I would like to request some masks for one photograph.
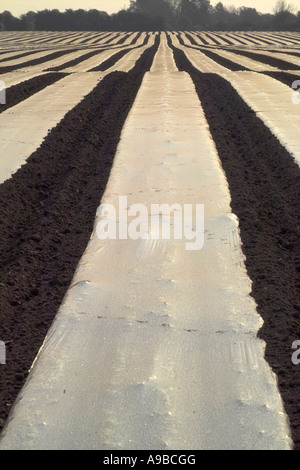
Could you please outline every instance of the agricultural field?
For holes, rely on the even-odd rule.
[[[6,358],[0,362],[0,449],[293,449],[300,450],[300,366],[294,341],[300,342],[300,93],[300,33],[266,32],[167,32],[0,32],[0,339],[6,346]],[[193,208],[181,227],[186,236],[159,237],[153,230],[152,220],[163,220],[178,228],[176,210]],[[99,238],[99,226],[112,220],[99,209],[100,204],[119,209],[116,219],[119,237]],[[121,232],[124,220],[134,226],[135,205],[148,211],[139,232]],[[161,211],[149,214],[149,210],[165,204]],[[193,212],[199,204],[205,212]]]

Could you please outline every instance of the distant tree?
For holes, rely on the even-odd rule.
[[[36,13],[32,11],[30,11],[25,14],[21,15],[20,19],[21,21],[23,31],[24,30],[33,31],[37,28],[35,28],[36,17]]]
[[[49,10],[48,9],[37,12],[35,18],[35,29],[39,31],[60,31],[64,29],[63,24],[63,14],[57,9]]]
[[[178,19],[178,23],[179,29],[202,29],[206,27],[208,23],[209,16],[212,10],[210,0],[180,0],[177,5]]]
[[[0,26],[2,30],[11,31],[16,31],[22,29],[22,23],[20,19],[16,18],[8,11],[3,11],[5,12],[0,13]]]
[[[274,15],[273,15],[269,13],[267,14],[261,14],[259,24],[256,29],[255,27],[254,29],[262,31],[267,31],[272,30],[273,26],[273,23]]]
[[[150,17],[144,14],[138,12],[134,12],[126,10],[122,10],[117,13],[112,15],[111,20],[112,29],[116,31],[144,31],[163,30],[165,27],[164,21],[162,17]]]
[[[180,30],[198,29],[195,27],[194,29],[193,26],[196,15],[196,8],[194,3],[190,0],[182,0],[179,2],[178,9],[178,26]]]
[[[227,28],[227,23],[226,18],[227,20],[226,10],[222,2],[218,2],[215,6],[212,13],[212,21],[213,29],[219,31],[226,30]]]
[[[259,14],[255,8],[253,8],[241,7],[239,13],[240,21],[240,25],[239,29],[242,30],[253,30],[257,28],[259,24],[261,15]]]
[[[146,16],[150,18],[155,21],[156,25],[160,24],[162,28],[172,29],[172,27],[174,24],[174,0],[130,0],[129,11],[132,13]]]
[[[277,0],[277,1],[274,8],[274,15],[279,14],[284,12],[288,12],[289,13],[294,14],[296,10],[296,8],[293,4],[289,3],[285,0]]]
[[[89,30],[96,31],[103,31],[108,30],[110,29],[111,17],[108,13],[104,11],[100,11],[95,9],[90,9],[92,10],[87,11],[86,15],[87,17],[87,22],[89,26]]]
[[[273,23],[275,29],[286,30],[293,30],[297,28],[298,23],[297,18],[295,14],[297,10],[293,4],[289,3],[285,0],[278,0],[274,8],[274,12]]]
[[[216,30],[227,31],[232,31],[241,29],[240,26],[241,19],[240,16],[240,10],[233,5],[226,7],[220,1],[214,8],[212,14],[212,29]]]
[[[47,9],[36,12],[31,11],[16,19],[9,11],[0,12],[0,30],[4,31],[21,30],[78,31],[120,31],[182,30],[218,30],[223,31],[246,30],[295,30],[300,31],[300,12],[296,12],[295,7],[286,0],[278,0],[274,9],[274,14],[261,14],[254,8],[242,7],[238,9],[234,5],[226,7],[220,1],[213,8],[211,5],[210,0],[130,0],[130,6],[112,15],[95,9],[89,10],[80,9],[76,10],[71,9],[61,12],[57,9],[51,10]]]

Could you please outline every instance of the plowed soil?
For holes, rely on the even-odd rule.
[[[0,110],[0,114],[9,108],[14,106],[28,98],[34,94],[42,90],[48,86],[68,75],[64,73],[48,73],[44,75],[39,75],[28,80],[22,82],[16,85],[9,87],[6,92],[6,104],[1,105]]]
[[[31,365],[71,282],[75,269],[89,240],[96,211],[107,182],[123,125],[137,93],[145,72],[150,69],[158,42],[147,50],[130,73],[115,72],[104,78],[102,82],[52,130],[40,148],[33,153],[24,166],[0,187],[0,301],[1,339],[7,343],[7,364],[0,367],[0,429],[4,424],[12,404],[24,383]],[[241,98],[228,81],[215,74],[203,74],[192,66],[182,51],[173,48],[178,68],[190,74],[203,107],[228,182],[232,200],[232,210],[239,218],[241,235],[248,273],[253,283],[252,294],[264,324],[258,335],[266,342],[266,359],[277,376],[280,392],[290,421],[295,450],[300,450],[300,367],[292,364],[292,343],[300,337],[300,169],[286,149]],[[281,73],[276,78],[287,83],[291,77]],[[277,59],[272,59],[272,65],[288,65]],[[270,63],[269,58],[260,58],[266,63]],[[49,80],[48,75],[38,79]]]
[[[68,288],[77,265],[89,240],[96,212],[106,185],[124,122],[135,98],[145,72],[150,69],[158,45],[157,41],[154,46],[145,51],[130,73],[115,72],[105,77],[83,101],[67,114],[60,124],[51,131],[40,148],[32,154],[25,165],[0,187],[0,300],[1,340],[7,344],[7,363],[0,368],[0,429],[4,424],[12,404],[24,383],[29,369],[39,349]]]
[[[178,68],[190,73],[202,105],[228,182],[232,200],[232,210],[239,218],[241,235],[248,273],[253,282],[252,295],[257,304],[257,310],[265,322],[258,335],[266,342],[266,359],[277,376],[279,388],[290,423],[295,449],[300,450],[300,382],[299,367],[292,363],[292,343],[300,337],[300,169],[286,149],[241,98],[228,81],[215,74],[203,74],[192,66],[182,51],[174,48],[175,57]]]

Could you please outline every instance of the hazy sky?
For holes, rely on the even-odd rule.
[[[63,11],[67,8],[78,9],[78,8],[89,9],[95,8],[110,13],[116,12],[123,8],[128,6],[130,2],[129,0],[0,0],[0,11],[7,10],[16,16],[17,16],[30,10],[34,11],[46,9],[52,9],[56,8]],[[271,12],[277,0],[223,0],[223,5],[233,5],[237,7],[244,6],[257,8],[256,9],[261,12]],[[297,10],[300,10],[300,0],[287,0],[296,6]],[[211,4],[214,5],[220,0],[211,0]]]

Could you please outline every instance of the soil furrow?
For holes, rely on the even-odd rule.
[[[32,50],[34,51],[29,51],[18,54],[12,57],[8,57],[3,59],[1,59],[1,65],[4,61],[5,62],[12,60],[16,60],[20,58],[24,57],[24,60],[25,59],[29,56],[38,52],[43,52],[46,50]]]
[[[125,55],[130,51],[136,48],[131,48],[133,49],[125,49],[121,51],[118,52],[105,61],[99,65],[89,70],[89,72],[104,71],[110,68],[111,67]]]
[[[147,34],[143,42],[143,44],[130,48],[124,49],[123,50],[118,52],[105,61],[99,65],[89,70],[89,72],[105,71],[112,67],[113,66],[129,52],[142,47],[147,44],[147,43],[149,39],[149,35]]]
[[[194,38],[194,37],[187,33],[185,33],[186,36],[191,43],[191,44],[195,46],[199,46],[199,45]]]
[[[211,35],[207,33],[206,34],[206,35],[214,44],[218,46],[220,45],[216,37],[214,37]]]
[[[286,54],[297,57],[300,57],[300,52],[291,51],[289,50],[287,51],[283,49],[281,50],[270,50],[267,52],[272,52],[282,54]]]
[[[208,57],[210,58],[220,65],[232,71],[251,71],[248,68],[234,62],[230,60],[215,53],[210,50],[198,48],[198,50],[199,50]]]
[[[296,80],[300,80],[300,72],[298,78],[296,75],[288,73],[289,72],[274,71],[276,72],[264,72],[264,74],[271,76],[271,77],[276,79],[287,85],[287,86],[292,87],[293,86],[292,85]],[[291,88],[291,92],[292,90],[292,88]]]
[[[135,45],[141,36],[142,34],[142,32],[138,32],[134,38],[131,43],[131,45]]]
[[[266,342],[266,358],[278,378],[279,387],[286,411],[289,417],[295,449],[300,450],[300,416],[299,412],[300,392],[299,368],[291,363],[292,343],[300,337],[300,194],[300,169],[288,152],[271,132],[241,98],[228,81],[215,74],[202,74],[192,66],[183,53],[177,49],[173,48],[178,69],[187,71],[191,75],[203,108],[227,178],[232,200],[232,209],[239,219],[241,235],[248,273],[253,283],[252,294],[257,304],[258,311],[265,322],[258,335]]]
[[[49,71],[53,71],[53,72],[57,71],[61,71],[67,68],[76,66],[77,65],[85,60],[87,60],[92,57],[108,49],[97,49],[82,55],[79,57],[75,59],[73,59],[61,65],[56,67],[52,67],[46,70]]]
[[[70,50],[66,50],[60,51],[53,53],[41,58],[25,62],[22,63],[17,65],[11,66],[6,66],[0,67],[0,73],[6,73],[18,70],[23,68],[42,64],[51,60],[53,60],[69,53],[70,53],[78,51],[78,49],[74,49]]]
[[[197,34],[198,38],[202,41],[204,45],[208,45],[208,46],[210,45],[208,41],[207,41],[203,35],[204,34]]]
[[[65,116],[63,120],[49,134],[40,148],[33,153],[24,166],[0,186],[0,296],[1,340],[7,342],[7,364],[0,367],[0,428],[4,424],[10,409],[26,378],[27,374],[69,286],[78,263],[88,242],[93,226],[95,214],[107,182],[123,125],[138,91],[145,72],[151,67],[158,45],[157,40],[155,45],[146,50],[129,73],[115,72],[105,77],[85,99]]]
[[[0,113],[1,113],[10,108],[27,99],[36,93],[42,90],[48,86],[65,77],[68,74],[62,73],[48,73],[46,74],[37,76],[13,86],[9,87],[6,91],[6,104],[0,105]]]
[[[133,33],[128,33],[128,34],[123,37],[124,38],[118,39],[120,40],[116,42],[115,45],[120,45],[124,44],[124,43],[132,34]]]
[[[263,54],[255,53],[247,51],[235,50],[230,51],[236,54],[241,55],[242,55],[249,58],[278,68],[284,70],[299,70],[299,66],[296,65],[288,62],[281,59],[278,59],[274,57],[267,56]]]

